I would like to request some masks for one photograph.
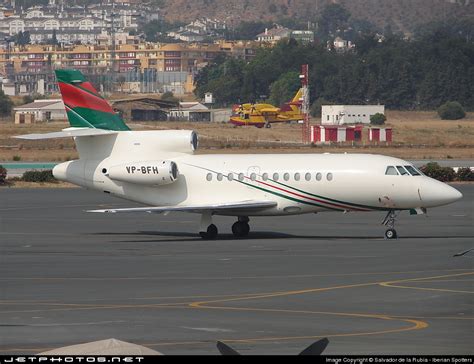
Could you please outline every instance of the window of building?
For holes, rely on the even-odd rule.
[[[403,175],[408,175],[409,177],[409,173],[405,170],[406,169],[402,167],[404,166],[398,166],[396,167],[400,174]]]
[[[274,181],[278,181],[279,179],[279,174],[278,173],[274,173],[273,175],[273,179]]]
[[[398,173],[394,166],[388,166],[386,169],[385,175],[398,175]]]
[[[327,176],[326,177],[328,181],[332,181],[333,179],[333,174],[331,173],[327,173]]]
[[[316,179],[317,181],[321,181],[322,177],[322,174],[321,173],[317,173],[316,175]]]
[[[268,173],[263,173],[262,178],[265,182],[266,181],[268,180]]]
[[[295,181],[299,181],[300,179],[300,173],[295,173],[294,176]]]
[[[206,176],[206,180],[209,181],[213,180],[212,179],[212,173],[208,173]]]
[[[288,181],[290,177],[289,173],[284,173],[283,178],[285,181]]]
[[[244,174],[243,173],[239,173],[238,177],[239,181],[243,181],[244,179]]]
[[[223,177],[222,173],[218,173],[217,175],[217,179],[218,181],[222,181]]]
[[[306,181],[310,181],[311,179],[311,173],[306,173],[305,175],[305,179]]]

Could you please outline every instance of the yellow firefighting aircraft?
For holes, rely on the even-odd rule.
[[[233,113],[230,119],[231,123],[238,126],[255,126],[259,128],[265,127],[270,128],[272,123],[304,120],[300,109],[302,102],[302,89],[299,89],[291,101],[283,104],[281,107],[276,107],[270,104],[259,103],[255,104],[247,103],[233,106]]]

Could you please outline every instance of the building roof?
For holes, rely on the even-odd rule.
[[[257,35],[257,37],[272,36],[284,36],[288,35],[291,31],[290,29],[283,27],[275,27],[277,28],[272,28],[267,30],[264,32]]]
[[[34,102],[19,106],[19,107],[13,109],[16,111],[26,109],[40,109],[47,108],[52,105],[58,104],[59,103],[63,104],[62,100],[58,99],[52,99],[48,100],[35,100]]]

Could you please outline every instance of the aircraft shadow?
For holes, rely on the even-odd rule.
[[[379,236],[359,236],[325,235],[298,235],[278,232],[259,231],[251,232],[247,237],[239,238],[235,238],[232,234],[220,233],[216,241],[232,241],[237,240],[241,241],[248,240],[261,240],[284,239],[302,239],[325,240],[385,240],[382,234]],[[94,233],[93,235],[113,236],[160,237],[160,239],[155,240],[151,239],[140,239],[120,240],[120,242],[162,242],[185,241],[193,242],[198,241],[210,241],[208,240],[203,240],[197,233],[183,232],[146,231],[138,231],[129,233],[107,232]],[[435,235],[433,236],[401,236],[396,240],[417,239],[448,239],[467,238],[472,239],[474,236],[461,236]],[[177,238],[179,239],[163,239],[162,238]]]

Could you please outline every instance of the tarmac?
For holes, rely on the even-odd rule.
[[[216,340],[224,341],[244,354],[296,354],[321,337],[329,337],[330,343],[324,354],[474,354],[473,337],[474,254],[455,255],[474,248],[474,184],[455,184],[465,197],[455,204],[430,210],[427,216],[401,214],[397,222],[398,240],[384,240],[383,213],[324,213],[282,218],[252,218],[249,238],[235,240],[231,233],[232,218],[218,216],[215,221],[220,231],[220,240],[204,241],[196,235],[199,215],[180,213],[165,215],[137,214],[88,214],[87,209],[135,205],[107,195],[81,189],[0,189],[0,354],[32,354],[63,346],[111,338],[143,345],[166,354],[217,354]]]

